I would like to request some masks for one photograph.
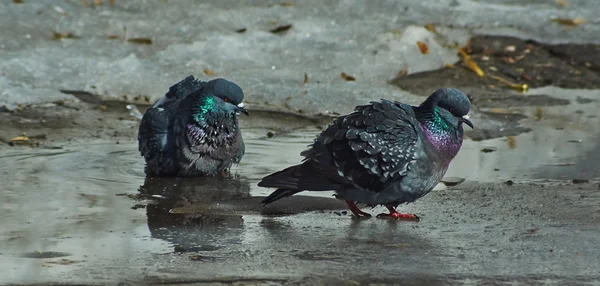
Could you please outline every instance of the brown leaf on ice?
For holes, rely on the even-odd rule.
[[[127,39],[127,41],[138,44],[151,45],[152,43],[152,39],[148,38],[129,38],[131,39]]]
[[[437,32],[435,26],[432,24],[428,24],[424,27],[429,31],[434,32]]]
[[[558,23],[562,25],[571,26],[577,26],[581,24],[585,23],[585,20],[577,18],[573,19],[567,18],[554,18],[556,19],[552,19],[552,21]]]
[[[417,43],[419,49],[422,54],[428,54],[429,52],[429,50],[427,44],[423,42],[419,41],[415,42]]]
[[[207,75],[214,75],[214,72],[212,70],[208,69],[204,69],[203,72]]]
[[[52,31],[53,35],[53,40],[70,39],[78,39],[81,37],[74,35],[75,34],[69,32],[61,33],[54,31]]]
[[[271,30],[270,32],[275,34],[287,31],[288,30],[292,27],[292,24],[288,24],[286,25],[281,25]]]
[[[309,80],[307,73],[304,73],[304,79],[303,83],[306,84],[310,81]]]
[[[463,57],[464,59],[465,64],[473,71],[479,76],[482,77],[485,75],[484,73],[477,64],[478,63],[475,63],[465,51],[463,48],[460,48],[459,51]]]
[[[349,75],[344,72],[342,72],[341,75],[342,78],[347,81],[354,81],[356,80],[355,77]]]

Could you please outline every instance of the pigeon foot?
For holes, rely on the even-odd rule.
[[[346,200],[346,202],[349,208],[353,214],[357,219],[366,218],[370,218],[371,216],[371,214],[364,212],[359,209],[354,202],[350,200]]]
[[[398,220],[400,220],[419,221],[420,219],[417,215],[404,213],[398,213],[393,207],[387,206],[386,207],[391,212],[389,213],[382,213],[377,215],[377,218],[390,218]]]

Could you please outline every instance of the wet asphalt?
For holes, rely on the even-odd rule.
[[[79,122],[90,130],[97,124],[106,127],[105,133],[85,132],[81,127],[39,128],[33,131],[48,136],[35,146],[7,145],[0,149],[0,175],[4,178],[0,265],[4,273],[1,283],[163,284],[314,285],[381,283],[411,285],[502,283],[594,284],[600,278],[599,242],[600,198],[597,167],[593,162],[598,149],[597,135],[586,128],[596,123],[591,115],[597,110],[596,101],[579,104],[574,101],[569,107],[580,111],[565,120],[563,107],[545,107],[542,119],[535,118],[536,108],[524,107],[511,109],[527,116],[519,123],[533,130],[516,136],[479,141],[468,140],[448,171],[449,182],[464,178],[465,182],[456,186],[439,185],[433,192],[414,203],[398,208],[421,216],[421,222],[394,221],[375,218],[357,221],[347,211],[344,203],[332,198],[330,193],[303,193],[264,208],[258,202],[271,191],[255,186],[262,176],[300,160],[299,152],[309,144],[326,120],[290,118],[284,115],[259,112],[245,124],[248,152],[232,178],[198,179],[168,178],[146,178],[133,135],[137,122],[116,105],[107,111],[74,111],[67,117],[84,116]],[[559,88],[531,91],[562,98],[571,94]],[[57,116],[53,109],[33,108],[48,119]],[[290,127],[280,128],[273,119],[290,121]],[[594,91],[580,93],[579,97],[596,97]],[[363,208],[374,215],[384,208]],[[10,116],[29,116],[31,109]],[[97,114],[104,118],[100,123],[93,117]]]

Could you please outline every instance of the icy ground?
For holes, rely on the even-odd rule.
[[[593,1],[564,1],[566,8],[551,0],[519,1],[515,0],[377,1],[222,1],[117,1],[114,7],[105,0],[103,6],[84,6],[81,1],[25,0],[23,5],[4,0],[0,5],[0,107],[13,110],[19,104],[56,101],[75,97],[60,92],[61,89],[86,91],[105,99],[131,100],[148,97],[152,102],[163,95],[170,85],[192,73],[201,78],[224,77],[237,82],[245,91],[248,102],[257,107],[308,113],[345,112],[357,104],[383,97],[418,103],[420,99],[386,83],[404,68],[410,73],[436,69],[457,61],[456,45],[463,45],[473,33],[494,33],[515,35],[547,42],[597,42],[600,29],[596,15],[600,14],[600,7]],[[577,27],[570,27],[550,21],[556,17],[585,19],[585,23]],[[423,56],[416,45],[417,40],[428,44],[429,54]],[[126,41],[133,38],[150,38],[151,45]],[[276,27],[289,24],[293,27],[280,33],[270,33]],[[53,40],[53,31],[76,36]],[[439,35],[424,29],[425,24],[434,24]],[[339,75],[343,72],[354,77],[356,82],[346,81]],[[213,75],[205,75],[204,70],[213,71]],[[309,82],[304,83],[305,72]]]

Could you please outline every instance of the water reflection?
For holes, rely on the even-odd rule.
[[[152,237],[167,241],[173,244],[175,252],[192,252],[216,250],[228,245],[240,243],[244,225],[244,221],[241,215],[235,215],[207,212],[176,214],[171,212],[172,209],[189,206],[195,204],[212,204],[217,202],[249,197],[250,193],[250,183],[243,177],[219,178],[166,178],[146,177],[144,183],[139,189],[139,195],[151,201],[146,207],[149,231]]]

